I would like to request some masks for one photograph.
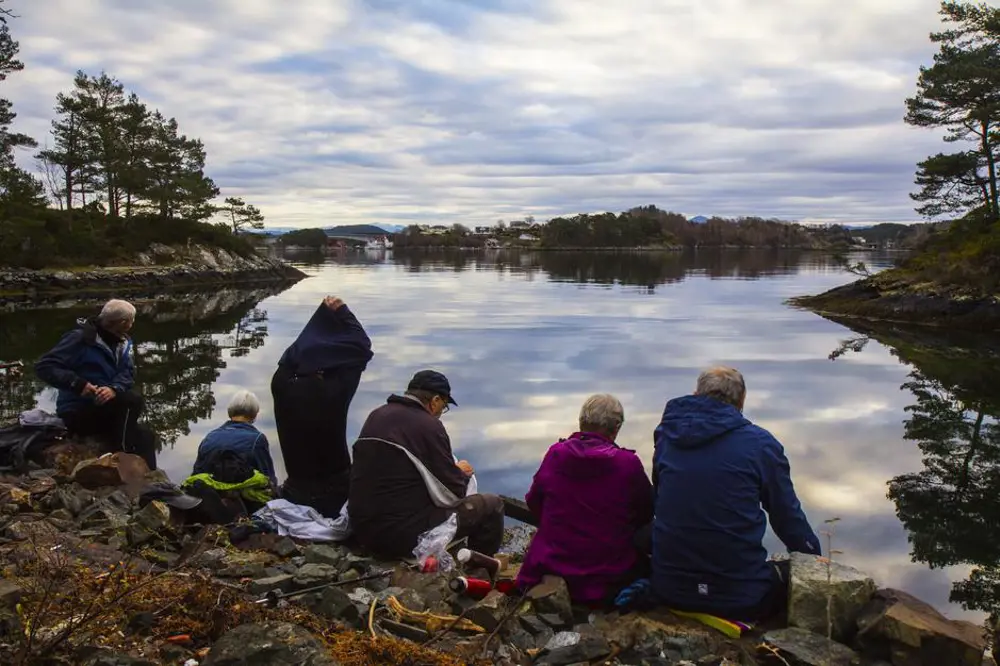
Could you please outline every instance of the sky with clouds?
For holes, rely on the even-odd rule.
[[[513,218],[623,209],[649,203],[688,214],[759,215],[790,219],[859,222],[916,219],[909,196],[915,162],[941,147],[934,133],[907,127],[901,120],[920,65],[929,63],[934,50],[926,35],[938,26],[937,0],[628,0],[294,0],[9,0],[20,18],[11,25],[27,69],[3,84],[19,115],[18,128],[45,142],[56,94],[70,88],[75,70],[110,73],[207,144],[209,172],[226,194],[244,196],[261,207],[273,226],[430,221],[475,225]]]

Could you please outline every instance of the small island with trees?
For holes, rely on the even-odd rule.
[[[302,274],[278,261],[260,256],[245,236],[247,231],[264,228],[262,211],[235,196],[216,204],[221,190],[205,172],[206,151],[201,140],[183,134],[176,120],[150,108],[108,73],[93,75],[79,71],[72,83],[72,89],[57,96],[50,134],[41,147],[37,139],[11,130],[16,116],[11,101],[0,97],[0,264],[22,271],[0,271],[0,293],[88,286],[105,280],[109,287],[164,285],[186,280],[204,282],[252,279],[298,279]],[[16,17],[0,2],[0,83],[25,68],[18,58],[19,44],[11,36],[9,22]],[[20,167],[14,159],[17,150],[32,150],[41,178]],[[96,271],[106,267],[134,268],[132,275],[105,272],[103,277]]]
[[[942,3],[941,13],[947,29],[930,35],[939,48],[932,66],[921,68],[915,96],[907,100],[905,121],[912,126],[946,131],[945,142],[966,149],[932,156],[917,164],[915,181],[920,190],[911,195],[918,205],[917,211],[930,219],[951,218],[934,226],[915,251],[898,266],[819,295],[793,299],[792,303],[823,314],[988,330],[1000,330],[1000,128],[1000,9],[984,4],[950,1]]]

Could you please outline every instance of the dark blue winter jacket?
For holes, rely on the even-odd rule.
[[[236,454],[249,466],[265,475],[277,486],[277,482],[273,463],[269,450],[269,443],[265,435],[250,423],[229,421],[220,427],[208,433],[199,446],[192,474],[212,473],[211,462],[215,455],[223,451],[228,451]]]
[[[819,540],[807,521],[794,490],[788,461],[780,443],[767,431],[749,422],[737,408],[709,397],[693,395],[668,401],[661,422],[655,431],[654,474],[656,493],[653,538],[653,587],[658,597],[674,609],[711,613],[737,620],[739,613],[758,604],[767,595],[772,583],[772,569],[767,563],[767,553],[762,543],[769,516],[773,530],[790,551],[820,554]]]
[[[79,319],[75,329],[65,334],[53,349],[41,357],[35,366],[36,375],[44,382],[58,389],[57,412],[60,416],[94,404],[92,397],[80,395],[88,382],[96,387],[109,387],[120,393],[131,389],[134,384],[134,373],[133,344],[130,338],[124,337],[112,348],[99,333],[95,320]]]

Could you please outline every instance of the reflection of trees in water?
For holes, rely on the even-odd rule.
[[[1000,360],[990,348],[991,341],[971,339],[956,340],[885,326],[878,330],[866,324],[841,322],[866,334],[843,343],[841,351],[865,347],[862,341],[872,338],[891,348],[894,355],[914,367],[902,387],[912,393],[916,402],[906,408],[904,438],[916,443],[922,454],[922,469],[890,479],[888,495],[896,505],[897,515],[909,533],[912,559],[936,568],[960,564],[972,565],[970,577],[953,585],[951,599],[968,609],[985,611],[1000,617],[1000,421],[1000,391],[995,378],[1000,375]]]
[[[171,445],[181,436],[189,433],[191,424],[210,415],[215,404],[212,387],[226,363],[224,356],[241,357],[262,346],[268,334],[267,311],[254,306],[282,288],[240,290],[226,290],[203,294],[187,294],[181,299],[161,300],[154,303],[137,302],[137,320],[134,332],[137,386],[146,400],[146,419],[165,445]],[[23,311],[2,315],[0,322],[5,338],[4,355],[25,360],[24,378],[11,384],[1,395],[0,416],[9,419],[34,406],[39,392],[43,387],[34,377],[32,363],[53,345],[77,318],[94,315],[97,307]]]
[[[546,274],[551,281],[599,284],[617,284],[644,287],[652,291],[658,285],[682,281],[689,274],[702,275],[712,278],[733,278],[750,279],[798,272],[807,256],[811,266],[822,268],[826,263],[827,257],[796,251],[738,251],[710,250],[694,252],[565,252],[496,251],[475,253],[458,251],[446,252],[396,252],[392,260],[412,272],[449,270],[459,272],[469,269],[505,272],[524,275],[530,280],[538,273]]]

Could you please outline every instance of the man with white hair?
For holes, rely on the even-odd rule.
[[[134,349],[129,334],[136,316],[135,307],[126,301],[115,299],[105,303],[97,317],[77,320],[77,328],[65,334],[55,347],[43,356],[35,365],[36,374],[44,382],[58,389],[57,412],[72,433],[99,438],[110,451],[125,451],[142,456],[152,470],[156,468],[155,438],[137,423],[144,406],[142,396],[134,391]]]
[[[695,394],[668,401],[660,425],[656,428],[654,457],[655,517],[653,525],[652,587],[657,598],[672,608],[683,611],[707,613],[738,621],[761,621],[781,612],[787,602],[787,566],[769,562],[762,542],[768,522],[789,551],[820,555],[820,542],[806,519],[791,481],[789,464],[781,444],[766,430],[750,422],[742,413],[746,396],[744,377],[732,367],[714,367],[700,374]]]
[[[246,390],[239,390],[230,401],[227,409],[229,420],[218,428],[208,433],[199,446],[193,470],[194,475],[205,473],[217,475],[220,467],[227,464],[227,460],[236,460],[251,471],[245,476],[250,476],[255,469],[268,477],[274,488],[278,486],[273,462],[269,450],[269,443],[266,436],[255,427],[254,423],[260,411],[260,402],[255,394]]]

